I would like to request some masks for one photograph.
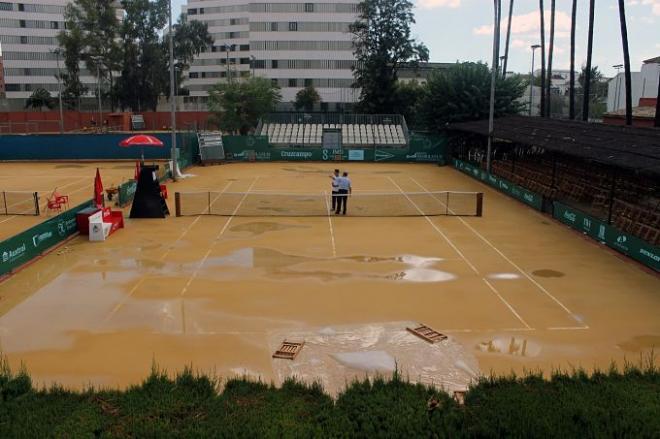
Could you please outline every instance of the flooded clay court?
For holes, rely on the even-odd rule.
[[[330,189],[329,175],[336,166],[349,172],[356,193],[390,193],[394,204],[406,199],[401,193],[436,191],[476,191],[484,193],[484,217],[425,216],[395,217],[184,216],[157,220],[126,220],[126,226],[103,243],[92,243],[79,236],[0,284],[0,343],[13,368],[24,363],[37,382],[82,387],[86,385],[126,386],[143,380],[154,362],[171,372],[188,366],[223,377],[246,375],[280,383],[289,375],[322,382],[330,392],[336,392],[350,377],[373,373],[389,374],[397,366],[412,379],[459,390],[480,374],[579,366],[607,368],[611,362],[634,361],[660,344],[660,281],[656,274],[449,167],[416,164],[290,163],[246,163],[188,169],[189,178],[169,185],[169,192],[204,191],[243,193],[322,194]],[[61,168],[62,164],[24,165],[41,175],[56,174],[81,179],[69,188],[91,194],[93,173],[87,183],[79,168]],[[405,331],[420,322],[448,336],[447,340],[432,345]],[[296,360],[272,359],[272,354],[283,340],[306,342]],[[113,169],[121,164],[101,164],[104,183],[132,177],[133,168]],[[19,169],[8,179],[2,163],[3,180],[20,184],[28,176]],[[0,224],[1,236],[9,235],[11,220]]]

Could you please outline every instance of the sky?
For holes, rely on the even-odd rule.
[[[430,49],[430,60],[434,62],[479,61],[490,62],[492,56],[493,2],[489,0],[414,0],[416,23],[413,27],[413,35]],[[631,65],[631,71],[639,71],[643,60],[660,56],[660,0],[625,0]],[[611,66],[623,63],[618,4],[618,0],[597,0],[595,12],[593,63],[607,76],[613,76],[617,71]],[[531,65],[531,45],[540,43],[538,0],[514,0],[514,6],[509,59],[507,70],[523,73],[529,72]],[[556,0],[555,47],[553,69],[568,69],[570,50],[570,20],[572,0]],[[586,56],[589,0],[578,0],[576,40],[576,65],[580,67],[585,62]],[[510,0],[502,0],[502,56]],[[546,45],[548,41],[550,18],[549,8],[551,0],[545,0]],[[173,0],[173,12],[178,15],[185,0]],[[535,68],[539,68],[538,51]]]

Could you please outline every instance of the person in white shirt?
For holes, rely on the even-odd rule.
[[[339,169],[335,169],[334,174],[329,177],[332,179],[332,208],[333,212],[336,209],[338,194],[339,189],[338,188],[337,179],[340,178],[340,173]]]
[[[351,181],[348,177],[348,172],[344,172],[342,176],[336,179],[338,187],[338,191],[337,204],[335,214],[340,215],[338,214],[346,215],[347,205],[347,200],[352,191]]]

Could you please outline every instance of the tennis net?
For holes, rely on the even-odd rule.
[[[219,192],[176,192],[176,216],[216,215],[221,216],[286,216],[291,217],[314,216],[327,216],[332,214],[332,197],[327,193],[307,194],[267,192],[247,192],[241,193]],[[423,216],[449,215],[454,216],[482,216],[483,194],[476,192],[462,192],[443,191],[435,192],[354,193],[347,198],[347,216],[376,217]]]
[[[5,215],[39,215],[39,197],[37,192],[17,191],[0,191],[0,214]]]

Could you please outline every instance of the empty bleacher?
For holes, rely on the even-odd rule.
[[[631,174],[617,174],[614,192],[612,194],[612,174],[606,167],[596,164],[567,159],[558,159],[554,165],[551,160],[537,156],[531,156],[526,159],[518,157],[514,160],[502,157],[492,162],[492,173],[549,198],[566,202],[602,219],[608,219],[609,215],[610,199],[612,199],[612,223],[620,230],[638,237],[654,245],[660,245],[660,192],[657,185],[651,180],[642,176]]]
[[[372,146],[403,147],[408,144],[408,133],[404,118],[398,115],[323,115],[312,117],[306,114],[304,118],[294,113],[270,115],[261,122],[256,131],[256,135],[267,135],[271,144],[286,146],[321,146],[323,130],[327,128],[340,130],[342,135],[342,145],[348,147],[354,146],[364,147]]]

